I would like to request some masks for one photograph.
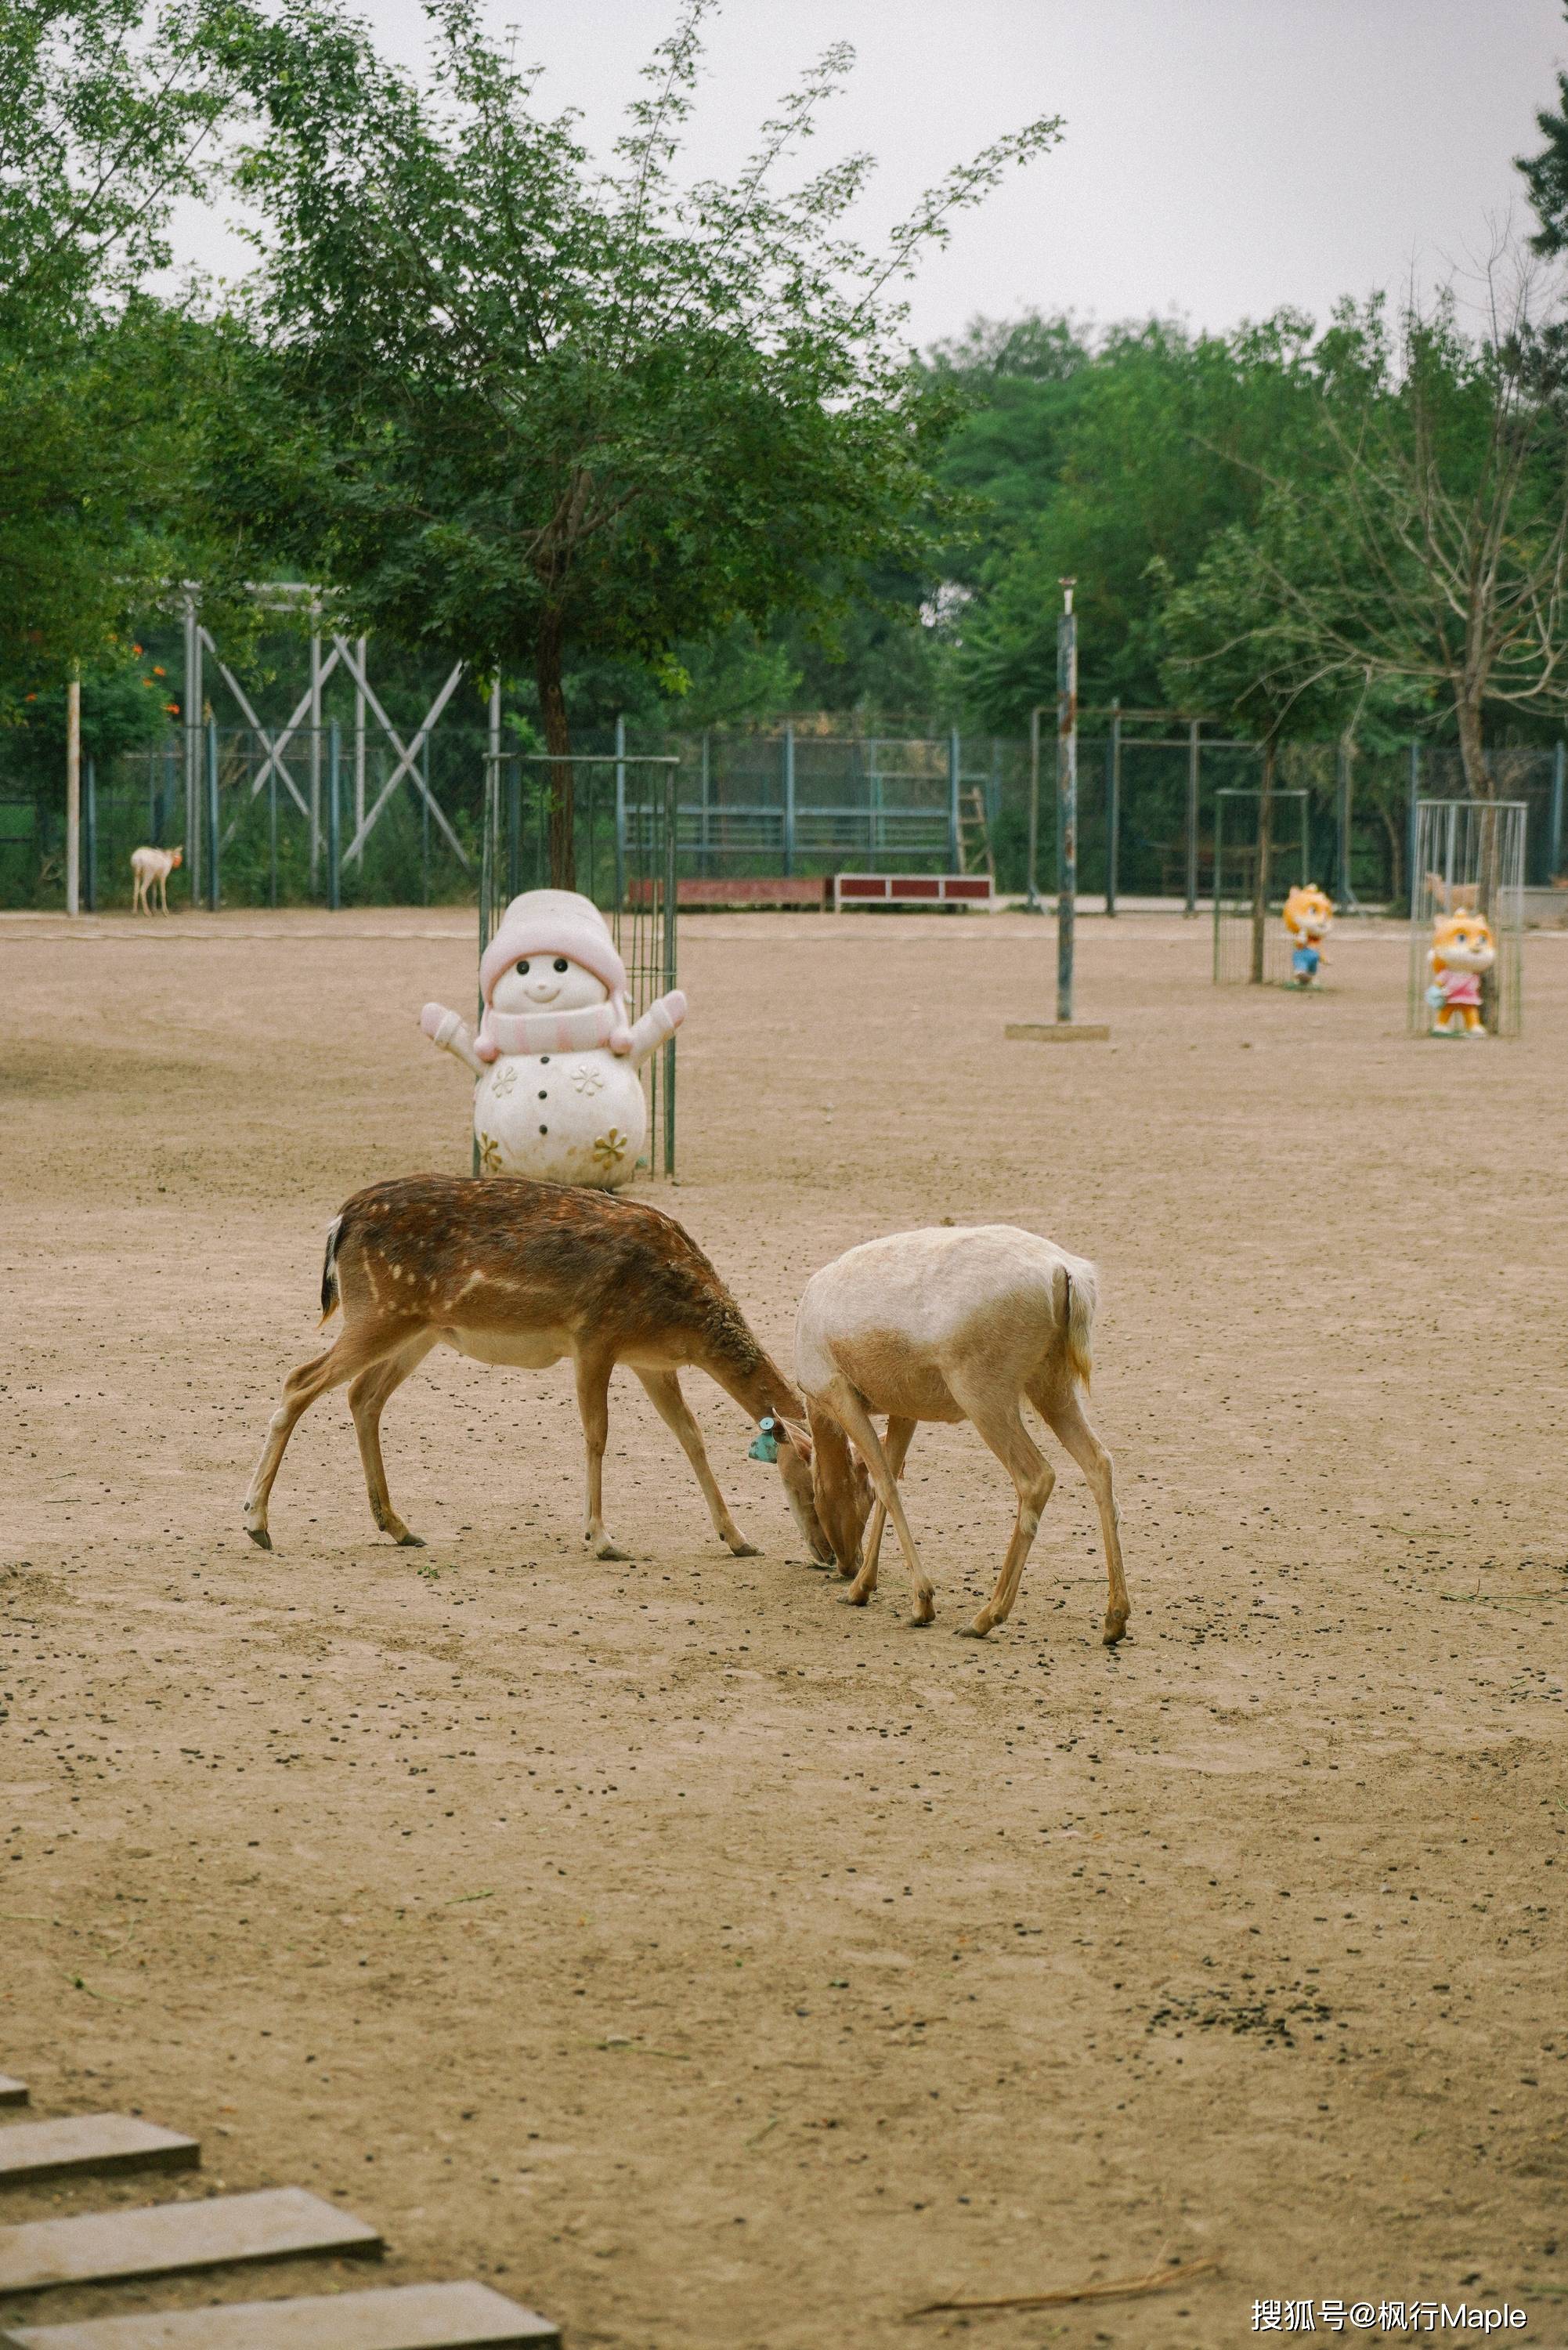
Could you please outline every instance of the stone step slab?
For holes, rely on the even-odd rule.
[[[29,2100],[29,2093],[26,2084],[0,2073],[0,2106],[26,2106]]]
[[[59,2284],[103,2282],[202,2270],[229,2262],[251,2262],[323,2253],[376,2256],[384,2247],[377,2230],[306,2190],[291,2188],[29,2222],[0,2230],[0,2292],[31,2291]]]
[[[0,2342],[15,2350],[560,2350],[557,2326],[478,2282],[406,2286],[174,2313],[152,2313],[40,2327],[22,2326],[0,2335]]]
[[[199,2166],[199,2141],[127,2115],[101,2114],[0,2126],[0,2188],[35,2183],[67,2176],[107,2175],[144,2170],[170,2171]]]

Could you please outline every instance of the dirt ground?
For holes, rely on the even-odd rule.
[[[939,1591],[936,1629],[912,1634],[896,1559],[864,1614],[805,1563],[775,1474],[745,1457],[751,1429],[716,1388],[689,1381],[722,1483],[763,1555],[735,1562],[714,1543],[686,1464],[628,1377],[616,1378],[607,1513],[632,1564],[585,1558],[570,1381],[431,1357],[387,1415],[391,1492],[430,1549],[401,1552],[372,1533],[342,1395],[301,1423],[274,1495],[272,1556],[242,1535],[240,1498],[284,1374],[312,1353],[324,1223],[370,1179],[467,1164],[466,1087],[413,1026],[424,999],[470,1000],[472,918],[459,912],[0,923],[3,1207],[0,2067],[28,2078],[40,2113],[126,2106],[202,2137],[207,2168],[174,2192],[297,2182],[339,2197],[389,2234],[388,2280],[480,2273],[562,2320],[576,2350],[886,2350],[915,2343],[1210,2350],[1253,2338],[1254,2300],[1513,2302],[1535,2343],[1568,2343],[1565,1220],[1568,934],[1529,938],[1524,1041],[1469,1046],[1405,1037],[1403,933],[1341,925],[1321,999],[1210,986],[1207,924],[1156,916],[1080,926],[1080,1015],[1113,1024],[1108,1048],[1004,1043],[1004,1019],[1050,1014],[1053,931],[1026,919],[711,917],[683,927],[680,1190],[653,1189],[697,1234],[783,1358],[805,1275],[867,1236],[943,1219],[1016,1222],[1097,1259],[1105,1282],[1093,1411],[1117,1462],[1134,1617],[1119,1652],[1098,1644],[1105,1578],[1087,1489],[1065,1461],[1012,1622],[984,1645],[948,1638],[995,1573],[1012,1497],[971,1430],[923,1430],[908,1489]],[[915,2304],[1138,2275],[1162,2257],[1220,2255],[1223,2270],[1158,2298],[909,2323]],[[116,2293],[114,2308],[320,2288],[316,2267]],[[5,2219],[158,2197],[130,2181],[8,2197]],[[49,2299],[59,2320],[105,2304],[80,2291]]]

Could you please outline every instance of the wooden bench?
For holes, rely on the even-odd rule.
[[[835,912],[861,907],[898,906],[922,908],[979,905],[988,908],[995,903],[994,883],[990,874],[877,875],[841,873],[833,878],[831,907]]]

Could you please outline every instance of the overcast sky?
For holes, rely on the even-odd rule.
[[[912,296],[911,337],[921,344],[959,331],[971,316],[1070,308],[1102,321],[1154,311],[1181,313],[1198,326],[1220,328],[1289,303],[1323,317],[1336,296],[1463,271],[1511,204],[1529,222],[1512,156],[1538,146],[1534,110],[1555,100],[1555,70],[1568,61],[1563,0],[731,0],[713,32],[691,153],[697,172],[727,172],[742,160],[772,102],[829,41],[849,39],[859,59],[848,90],[826,118],[812,164],[845,149],[869,148],[881,161],[861,225],[869,243],[947,168],[1013,125],[1044,111],[1065,117],[1063,143],[991,199],[923,268]],[[580,107],[589,144],[607,147],[642,63],[674,16],[673,0],[489,0],[493,24],[517,24],[520,53],[549,68],[542,95],[551,107]],[[390,51],[413,61],[421,44],[419,0],[377,0],[368,12]],[[234,268],[236,249],[213,223],[187,219],[181,240],[189,256],[222,272]]]

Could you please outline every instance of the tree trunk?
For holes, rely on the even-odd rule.
[[[1276,749],[1276,741],[1272,735],[1264,743],[1255,861],[1251,933],[1251,983],[1262,984],[1264,977],[1266,935]]]
[[[1497,796],[1484,754],[1481,709],[1480,703],[1471,702],[1456,693],[1456,714],[1461,756],[1467,788],[1471,797],[1479,801],[1490,801]]]
[[[541,619],[535,654],[535,674],[546,747],[552,760],[549,768],[549,865],[551,887],[571,890],[576,889],[574,770],[571,763],[571,737],[563,685],[563,637],[559,611],[548,606]]]
[[[1404,868],[1407,824],[1403,815],[1397,822],[1386,806],[1379,805],[1378,813],[1389,842],[1390,880],[1388,901],[1390,908],[1397,907],[1407,899],[1407,891]]]

